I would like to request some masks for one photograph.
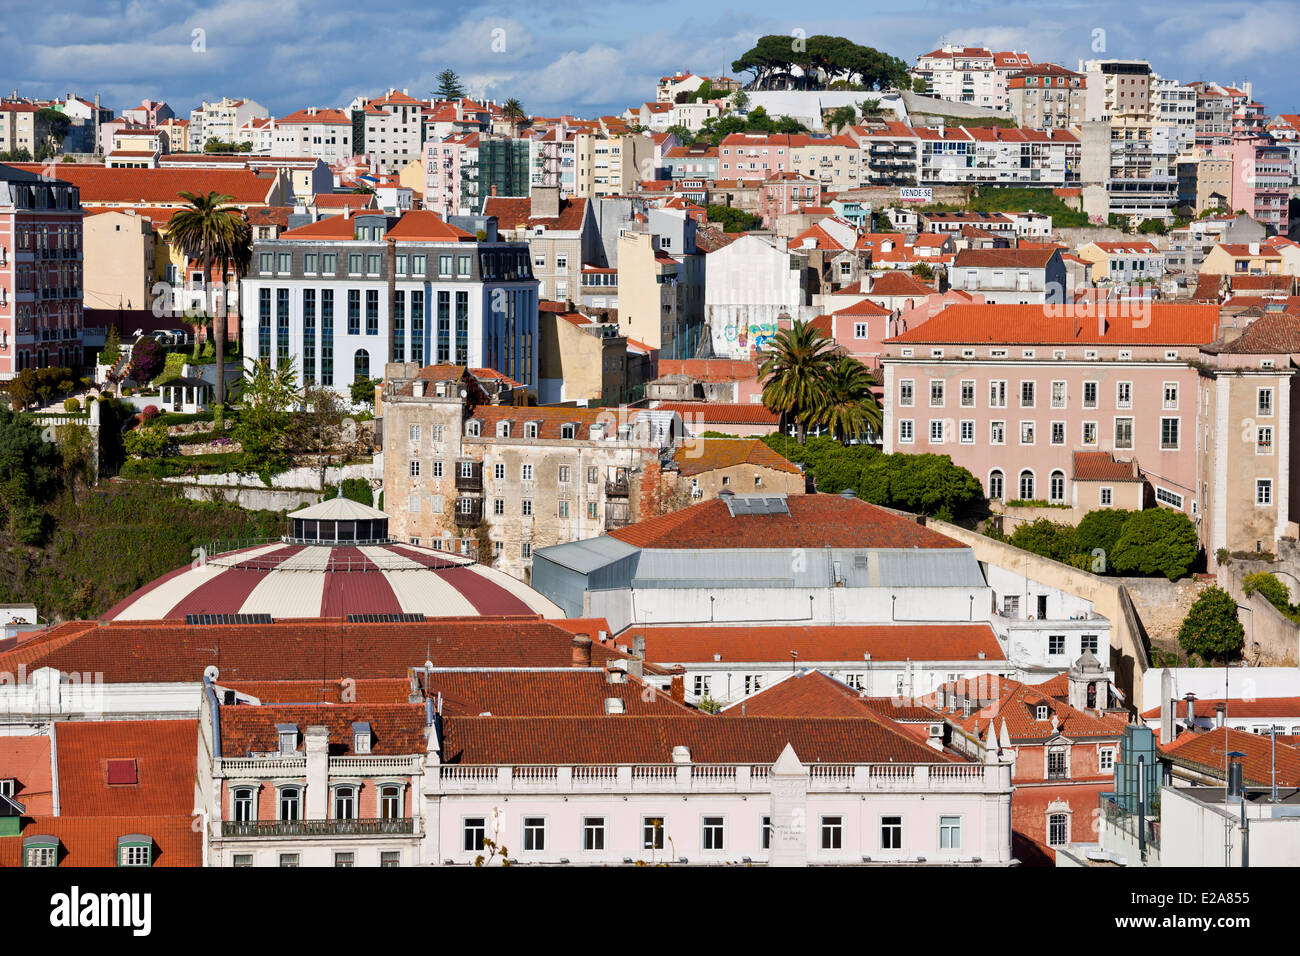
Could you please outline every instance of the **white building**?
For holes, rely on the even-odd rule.
[[[332,165],[352,159],[357,152],[352,141],[353,129],[351,117],[339,110],[308,107],[278,119],[273,134],[273,152],[278,156],[319,158],[327,164]]]
[[[746,235],[707,255],[705,272],[704,317],[715,354],[721,357],[747,358],[753,350],[777,332],[779,320],[810,320],[816,316],[806,284],[804,268],[806,257],[786,248],[784,240]]]
[[[238,131],[254,118],[265,118],[270,115],[264,106],[250,99],[235,99],[224,97],[219,101],[211,103],[204,101],[201,106],[192,110],[190,115],[189,138],[190,150],[202,153],[205,144],[212,138],[227,142],[236,142]]]

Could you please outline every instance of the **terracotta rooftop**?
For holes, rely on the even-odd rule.
[[[1081,481],[1141,482],[1143,479],[1134,461],[1117,461],[1111,452],[1105,451],[1096,452],[1074,451],[1073,456],[1073,480]]]
[[[685,442],[675,449],[673,460],[678,466],[680,475],[687,477],[719,469],[745,464],[763,467],[791,474],[802,474],[801,470],[793,463],[770,448],[758,438],[697,438]]]
[[[955,304],[918,326],[890,339],[888,343],[1081,345],[1086,344],[1126,345],[1205,345],[1215,340],[1218,332],[1218,310],[1214,306],[1155,303],[1138,312],[1116,305],[1092,303],[1086,310],[1081,309],[1077,318],[1066,306],[978,304]]]
[[[1270,737],[1225,727],[1199,733],[1183,732],[1171,744],[1161,745],[1162,754],[1173,763],[1222,779],[1225,774],[1226,754],[1234,750],[1246,755],[1242,758],[1244,783],[1253,787],[1271,787],[1273,783],[1273,744]],[[1300,787],[1300,750],[1280,742],[1276,749],[1276,781],[1279,786]]]
[[[1300,696],[1295,697],[1245,698],[1224,699],[1220,698],[1198,699],[1193,702],[1194,714],[1202,718],[1214,718],[1217,707],[1224,706],[1226,715],[1235,718],[1256,718],[1271,717],[1300,718]],[[1159,718],[1161,708],[1157,706],[1142,712],[1142,718]],[[1180,716],[1185,714],[1186,702],[1178,699],[1175,713]]]
[[[173,168],[146,169],[138,168],[110,168],[100,165],[67,163],[57,166],[58,179],[79,187],[81,203],[144,204],[169,204],[179,207],[187,205],[180,192],[195,192],[203,194],[212,191],[232,197],[231,206],[265,205],[274,182],[248,169]],[[14,167],[39,174],[45,169],[41,164],[14,163]]]
[[[741,424],[770,425],[774,431],[780,417],[760,403],[684,402],[660,401],[654,409],[679,413],[687,423],[698,423],[710,425]]]
[[[193,783],[197,765],[198,731],[197,720],[114,720],[61,722],[55,725],[60,813],[69,816],[188,815],[194,807]]]
[[[1006,659],[992,629],[987,623],[967,624],[904,624],[769,626],[687,625],[633,625],[618,634],[617,643],[623,646],[639,635],[646,639],[646,659],[658,664],[709,663],[720,655],[722,662],[789,662],[791,651],[798,652],[797,662],[864,662],[868,653],[872,661],[973,661],[982,658],[992,662]]]
[[[120,837],[137,834],[147,835],[153,842],[153,867],[202,867],[202,832],[195,829],[193,815],[188,811],[183,815],[157,815],[83,816],[63,815],[56,817],[38,816],[27,822],[21,835],[0,838],[0,867],[18,867],[23,865],[22,843],[26,836],[47,835],[57,838],[60,844],[58,865],[72,867],[118,867],[118,841]]]

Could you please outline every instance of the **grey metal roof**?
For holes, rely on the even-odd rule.
[[[942,551],[933,549],[912,549],[908,550],[884,550],[873,552],[873,556],[879,563],[879,587],[985,587],[986,582],[973,552],[968,549],[950,549]]]
[[[535,553],[558,565],[580,573],[588,573],[616,561],[638,553],[640,549],[607,535],[603,535],[599,537],[554,545],[539,549]]]

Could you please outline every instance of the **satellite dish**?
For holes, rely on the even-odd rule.
[[[217,681],[219,674],[219,669],[214,665],[208,665],[204,670],[203,674],[204,680],[211,683]]]

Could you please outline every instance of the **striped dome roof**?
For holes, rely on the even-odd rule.
[[[476,616],[535,616],[562,618],[564,613],[545,597],[509,575],[450,552],[391,542],[350,545],[326,545],[284,541],[227,552],[176,570],[135,591],[107,612],[105,619],[123,621],[178,619],[194,614],[267,614],[273,619],[306,618],[341,618],[351,615],[421,614],[428,618]]]

